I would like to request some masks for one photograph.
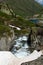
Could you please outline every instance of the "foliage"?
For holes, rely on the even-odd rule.
[[[7,0],[6,3],[8,3],[9,7],[13,9],[14,13],[17,13],[15,14],[25,17],[29,16],[28,17],[35,15],[33,14],[39,14],[43,9],[43,7],[38,3],[34,0],[12,0],[14,1],[10,0]]]
[[[5,20],[9,20],[13,17],[12,16],[8,15],[7,14],[0,11],[0,17],[4,18]]]
[[[3,36],[4,32],[6,34],[9,34],[11,29],[7,26],[3,25],[0,25],[0,36]]]

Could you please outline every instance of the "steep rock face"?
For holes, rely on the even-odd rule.
[[[13,31],[13,35],[11,37],[9,36],[1,37],[0,42],[0,51],[9,51],[13,45],[14,44],[15,36]]]
[[[10,37],[6,38],[7,37],[2,37],[0,40],[0,51],[6,51],[10,50],[11,45],[13,45],[13,43],[11,43],[11,39],[12,40]]]
[[[42,50],[43,48],[43,28],[37,27],[36,31],[38,32],[32,32],[31,37],[31,47],[30,50],[31,48],[33,52],[34,49],[38,50]]]

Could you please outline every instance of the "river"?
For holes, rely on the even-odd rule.
[[[14,45],[12,49],[12,53],[19,58],[20,58],[30,55],[29,47],[28,46],[26,40],[27,42],[27,36],[22,36],[17,39],[15,41]]]

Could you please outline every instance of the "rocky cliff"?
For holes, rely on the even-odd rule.
[[[31,36],[31,47],[34,51],[34,49],[38,50],[42,50],[43,48],[43,28],[37,27],[36,26],[36,30],[34,27],[35,31],[33,30],[34,31]]]
[[[13,31],[12,30],[12,35],[10,36],[6,35],[8,36],[4,36],[0,38],[0,51],[9,51],[13,44],[14,44],[15,36]]]

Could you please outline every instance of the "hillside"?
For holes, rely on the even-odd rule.
[[[12,8],[14,12],[18,15],[20,15],[24,17],[29,17],[35,14],[39,14],[43,8],[42,7],[41,5],[34,0],[7,0],[6,3],[8,3],[9,7]]]
[[[29,20],[26,20],[25,18],[22,17],[29,17],[35,14],[37,14],[40,13],[41,10],[42,10],[42,6],[40,5],[36,2],[34,0],[18,0],[16,1],[16,0],[12,0],[10,1],[10,0],[5,0],[3,5],[3,3],[0,10],[0,27],[1,27],[1,30],[3,34],[3,31],[4,29],[2,30],[3,26],[5,26],[7,30],[10,28],[7,29],[7,27],[6,26],[8,26],[9,27],[9,25],[12,25],[21,28],[21,30],[19,31],[17,29],[14,28],[15,33],[23,34],[22,33],[28,33],[28,29],[29,27],[34,27],[35,25],[33,22],[30,22]],[[21,15],[21,16],[14,17],[14,16],[12,17],[12,15],[11,14],[15,13],[16,15]],[[12,11],[14,12],[12,13]],[[8,5],[8,7],[7,6]],[[9,8],[11,8],[9,9]],[[11,10],[13,10],[11,11]],[[10,14],[8,15],[8,14]],[[7,14],[6,13],[7,13]],[[6,32],[6,31],[5,31]],[[8,32],[9,32],[9,31]]]
[[[13,15],[9,15],[0,11],[0,32],[1,30],[0,35],[3,36],[3,33],[7,33],[7,31],[9,35],[11,28],[8,26],[11,25],[17,27],[19,27],[21,30],[20,31],[15,28],[14,29],[15,34],[19,34],[19,35],[23,33],[23,34],[28,33],[28,28],[36,25],[34,23],[24,19],[25,18],[20,17],[20,16],[15,18],[13,17],[11,16]]]

